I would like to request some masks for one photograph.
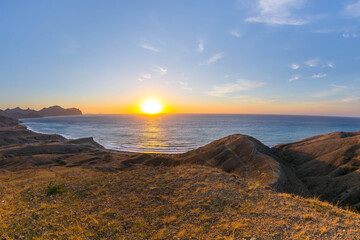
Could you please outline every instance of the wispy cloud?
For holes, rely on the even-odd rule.
[[[345,86],[337,85],[333,84],[331,89],[325,90],[322,91],[318,93],[313,95],[314,97],[321,98],[331,96],[336,94],[348,88],[349,87]]]
[[[204,62],[202,63],[199,64],[201,65],[210,65],[215,62],[221,59],[222,57],[223,59],[224,53],[222,52],[220,53],[218,53],[214,55]]]
[[[166,75],[168,71],[168,70],[159,66],[155,68],[154,71],[161,74],[162,75]]]
[[[146,79],[151,79],[152,75],[148,73],[145,74],[143,74],[139,79],[138,77],[138,81],[142,82]]]
[[[294,10],[302,8],[308,0],[257,0],[255,6],[251,12],[256,16],[252,16],[245,19],[246,22],[253,22],[264,23],[274,25],[303,25],[309,22],[308,20],[294,15]]]
[[[237,30],[231,30],[229,31],[230,35],[234,36],[238,38],[239,38],[243,35]]]
[[[325,73],[320,73],[318,74],[312,75],[312,78],[323,78],[327,76],[327,74]]]
[[[295,76],[294,76],[288,79],[289,83],[290,82],[297,80],[301,78],[301,76],[297,75]]]
[[[312,31],[313,33],[324,34],[339,34],[344,38],[357,38],[358,36],[357,31],[357,27],[351,26],[349,27],[331,28],[327,28],[314,30]]]
[[[151,79],[152,75],[148,73],[146,74],[144,74],[143,73],[142,78],[147,79]]]
[[[358,2],[354,2],[346,6],[344,13],[349,16],[352,17],[360,17],[360,0],[356,1]]]
[[[249,98],[245,99],[241,99],[238,101],[245,103],[250,103],[265,104],[269,104],[273,103],[277,101],[276,99],[272,99],[256,98]]]
[[[335,68],[335,64],[332,62],[328,62],[327,65],[329,68]]]
[[[159,52],[161,51],[157,48],[153,46],[146,44],[141,44],[140,46],[143,48],[153,52]]]
[[[337,32],[339,31],[339,29],[325,28],[321,29],[313,30],[310,32],[321,34],[327,34]]]
[[[198,44],[197,51],[201,53],[202,52],[204,51],[204,42],[200,40]]]
[[[315,59],[311,59],[305,62],[306,65],[310,67],[317,67],[319,63],[320,59],[319,61],[319,58],[313,58]]]
[[[355,96],[351,96],[346,98],[341,99],[341,102],[346,103],[351,103],[360,101],[360,97]]]
[[[208,92],[209,95],[219,97],[223,97],[230,93],[241,91],[245,91],[253,88],[257,88],[262,86],[266,83],[260,82],[251,81],[243,79],[240,79],[233,83],[228,83],[220,85],[215,85],[210,92]]]
[[[342,36],[344,38],[356,38],[359,36],[355,33],[343,33]]]
[[[294,70],[296,70],[300,68],[300,65],[299,65],[295,63],[291,64],[290,63],[289,67]]]
[[[187,82],[183,81],[178,81],[179,85],[180,83],[181,89],[189,91],[190,91],[194,90],[190,87],[189,87]]]

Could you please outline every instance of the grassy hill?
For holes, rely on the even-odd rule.
[[[290,239],[359,239],[360,215],[314,199],[307,199],[295,195],[276,192],[268,186],[249,184],[235,176],[215,168],[193,165],[186,165],[170,167],[155,167],[140,165],[126,171],[109,172],[92,169],[56,167],[45,169],[34,169],[11,172],[4,171],[0,176],[1,187],[0,192],[0,237],[7,239]]]

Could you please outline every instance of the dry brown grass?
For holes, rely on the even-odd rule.
[[[0,237],[8,239],[244,239],[290,239],[360,239],[360,215],[313,199],[306,199],[288,194],[279,194],[266,187],[258,185],[249,185],[234,176],[212,168],[191,165],[174,167],[150,167],[142,166],[129,171],[112,173],[80,168],[53,168],[46,170],[30,170],[0,174]],[[51,195],[47,195],[47,188],[52,181],[52,186],[60,186],[64,191]]]

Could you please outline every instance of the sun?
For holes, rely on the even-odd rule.
[[[155,99],[146,99],[148,100],[144,100],[140,105],[140,109],[142,113],[147,114],[158,114],[162,112],[164,108],[164,105],[159,101]]]

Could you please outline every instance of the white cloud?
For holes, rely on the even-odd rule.
[[[331,89],[327,90],[324,90],[318,93],[313,95],[314,97],[321,98],[331,96],[337,94],[337,93],[342,91],[348,88],[347,86],[342,86],[333,84]]]
[[[301,76],[297,75],[295,76],[294,76],[288,79],[289,83],[290,82],[297,80],[301,78]]]
[[[237,30],[232,30],[228,32],[233,36],[237,37],[238,38],[239,38],[243,35]]]
[[[247,99],[251,98],[251,96],[245,95],[239,95],[241,96],[236,96],[230,97],[233,99]]]
[[[351,38],[349,37],[353,38],[357,38],[359,36],[355,33],[343,33],[342,36],[344,38]]]
[[[346,6],[345,11],[346,15],[350,16],[351,17],[360,17],[360,0],[357,0],[359,1],[350,4]]]
[[[218,53],[214,55],[206,61],[202,63],[199,64],[202,65],[210,65],[215,62],[221,59],[222,57],[223,59],[224,54],[222,53]]]
[[[144,80],[142,78],[138,78],[138,81],[143,82]]]
[[[327,74],[325,73],[320,73],[318,74],[312,75],[312,78],[323,78],[327,76]]]
[[[154,52],[159,52],[161,51],[157,48],[153,46],[151,46],[147,44],[146,44],[139,45],[143,48]]]
[[[317,67],[319,63],[320,60],[317,58],[313,58],[315,59],[311,59],[305,62],[306,65],[310,67]]]
[[[148,73],[143,75],[142,74],[142,78],[149,79],[151,79],[152,75]]]
[[[309,22],[308,20],[298,17],[294,16],[293,11],[295,9],[299,9],[303,7],[308,0],[257,0],[255,7],[252,12],[256,15],[245,19],[246,22],[253,22],[264,23],[274,25],[303,25]]]
[[[331,34],[336,33],[334,34],[339,34],[344,38],[357,38],[358,36],[357,32],[356,34],[357,28],[355,27],[343,27],[339,28],[335,28],[321,29],[310,31],[314,33],[325,34]]]
[[[316,33],[323,34],[327,34],[337,32],[340,30],[336,29],[325,28],[323,29],[319,29],[311,31],[311,32]]]
[[[360,100],[360,97],[352,96],[349,97],[342,99],[341,98],[341,102],[347,103],[351,103],[356,102]]]
[[[178,84],[181,85],[181,89],[189,91],[190,91],[194,90],[190,87],[189,87],[187,82],[183,81],[178,81]]]
[[[178,81],[179,84],[183,86],[187,86],[189,84],[186,82],[182,81]]]
[[[294,70],[296,70],[300,68],[300,65],[299,65],[295,63],[292,64],[288,66],[290,67],[290,68]]]
[[[335,66],[333,62],[328,62],[327,66],[330,68],[335,68]]]
[[[241,99],[238,101],[245,103],[250,103],[265,104],[270,104],[274,102],[276,102],[276,100],[275,99],[271,99],[255,98],[249,98],[247,99]]]
[[[192,91],[193,89],[189,87],[183,86],[182,85],[181,89],[189,91]]]
[[[166,75],[168,71],[168,70],[159,66],[155,68],[154,71],[161,74],[162,75]]]
[[[197,51],[199,52],[203,52],[204,50],[204,45],[203,41],[199,41]]]
[[[233,83],[228,83],[220,85],[214,85],[212,91],[208,92],[209,95],[219,97],[223,97],[227,95],[225,94],[241,91],[245,91],[253,88],[257,88],[262,86],[266,83],[260,82],[250,81],[248,80],[240,79]]]

